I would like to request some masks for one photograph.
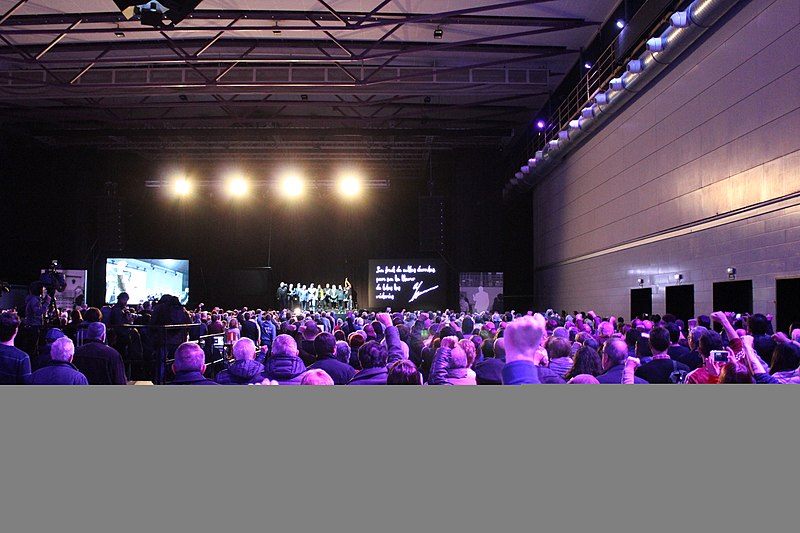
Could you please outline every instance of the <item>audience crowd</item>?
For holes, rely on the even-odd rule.
[[[800,326],[794,324],[788,332],[773,332],[772,317],[759,314],[743,317],[719,311],[685,322],[670,315],[636,318],[627,324],[621,317],[602,317],[597,314],[548,310],[542,314],[441,312],[347,313],[282,311],[199,309],[189,313],[176,297],[167,295],[154,305],[129,306],[123,293],[118,304],[100,309],[84,307],[60,314],[61,320],[52,327],[21,319],[14,310],[0,312],[0,384],[111,385],[147,379],[179,385],[400,385],[639,384],[800,383]],[[222,357],[208,359],[210,346]]]

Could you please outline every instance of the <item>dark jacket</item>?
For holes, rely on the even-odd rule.
[[[665,359],[655,358],[649,362],[640,366],[635,370],[635,375],[650,383],[658,383],[665,384],[670,383],[669,377],[675,371],[683,371],[688,374],[691,370],[687,365],[671,359]]]
[[[86,344],[76,349],[72,363],[83,373],[91,385],[122,384],[127,384],[123,360],[119,352],[97,340],[89,340]]]
[[[218,383],[205,377],[201,372],[194,371],[177,372],[171,384],[174,385],[218,385]]]
[[[260,346],[260,327],[255,321],[251,320],[243,320],[241,324],[241,336],[249,338],[254,342],[256,346]]]
[[[263,364],[253,360],[236,360],[227,370],[223,370],[216,375],[215,381],[222,385],[245,385],[251,383],[261,383],[264,379],[262,375],[265,368]]]
[[[625,365],[616,365],[607,370],[606,372],[598,376],[597,379],[600,384],[621,384],[624,372]],[[634,384],[647,384],[647,381],[636,376],[634,376]]]
[[[320,369],[326,372],[332,379],[335,385],[343,385],[348,383],[356,374],[355,369],[348,364],[342,362],[332,357],[324,357],[319,359],[307,369]]]
[[[488,358],[473,365],[473,369],[476,374],[476,383],[479,385],[502,385],[502,371],[505,365],[505,362],[499,359],[493,358]]]
[[[388,369],[385,367],[376,367],[378,368],[373,368],[362,370],[355,375],[346,385],[387,385]]]
[[[311,365],[316,361],[316,357],[313,340],[308,340],[303,338],[298,345],[299,351],[299,356],[302,360],[305,366],[307,367]]]
[[[477,385],[475,377],[470,375],[467,368],[454,368],[451,354],[452,350],[448,348],[439,348],[436,352],[432,364],[428,384],[431,385]]]
[[[505,364],[502,370],[502,375],[503,385],[512,385],[535,384],[541,383],[539,376],[539,369],[542,368],[535,365],[532,361],[522,360],[517,360]]]
[[[303,360],[298,356],[279,354],[274,354],[267,358],[265,370],[262,375],[266,378],[277,381],[282,385],[300,385],[302,376],[307,370]]]
[[[15,347],[0,344],[0,384],[25,384],[30,383],[31,375],[31,366],[30,359],[27,353]]]
[[[89,385],[87,378],[71,363],[66,361],[55,361],[51,360],[47,365],[34,372],[31,379],[31,384],[38,385]]]

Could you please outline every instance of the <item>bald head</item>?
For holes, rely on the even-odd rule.
[[[623,339],[615,338],[605,342],[603,346],[603,362],[606,369],[619,365],[624,364],[628,355],[628,349],[627,344]]]
[[[175,372],[193,372],[198,371],[202,373],[205,369],[205,354],[200,346],[194,343],[187,342],[180,345],[176,350],[174,355],[175,359],[173,367]]]
[[[53,342],[50,349],[50,358],[55,361],[71,362],[73,357],[75,348],[72,340],[67,337],[61,337]]]
[[[537,313],[532,316],[523,316],[512,321],[506,328],[504,336],[505,340],[506,362],[512,362],[518,360],[527,360],[534,362],[537,350],[538,350],[545,335],[546,322],[544,318],[541,314]]]
[[[233,355],[236,360],[254,360],[256,348],[253,340],[249,338],[245,337],[238,340],[233,346]]]

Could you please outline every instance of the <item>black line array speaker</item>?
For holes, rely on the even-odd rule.
[[[445,197],[441,196],[421,196],[419,199],[419,242],[420,252],[430,252],[443,253],[445,248]]]

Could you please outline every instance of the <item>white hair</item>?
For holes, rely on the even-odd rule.
[[[256,348],[253,340],[247,337],[243,337],[236,342],[233,346],[233,355],[236,360],[253,360],[255,357],[255,352]]]
[[[69,362],[74,354],[75,348],[72,340],[67,337],[62,337],[55,340],[51,346],[50,351],[50,357],[52,360]]]

